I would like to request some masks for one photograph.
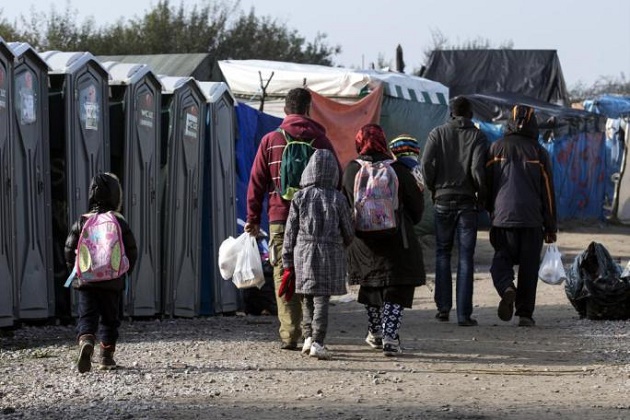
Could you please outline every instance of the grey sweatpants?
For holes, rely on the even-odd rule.
[[[328,316],[330,296],[325,296],[303,295],[302,306],[303,313],[302,322],[302,330],[305,338],[312,337],[312,340],[323,346],[328,326]]]

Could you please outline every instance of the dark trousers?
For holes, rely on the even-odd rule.
[[[434,205],[436,241],[436,263],[435,302],[439,312],[449,312],[452,306],[452,285],[451,256],[455,238],[458,243],[458,258],[456,282],[456,301],[458,321],[462,322],[470,318],[473,308],[474,253],[476,244],[478,221],[478,212],[473,204],[439,203]]]
[[[122,292],[113,290],[93,289],[82,289],[78,291],[78,310],[77,337],[87,334],[95,335],[100,342],[106,345],[115,345],[119,336],[118,330],[121,324],[119,315],[121,295]]]
[[[501,297],[506,288],[513,284],[515,277],[514,266],[518,265],[517,293],[515,303],[515,316],[532,317],[535,307],[538,278],[538,272],[543,241],[543,233],[542,228],[510,228],[492,227],[490,231],[490,241],[495,251],[490,270],[495,288]]]

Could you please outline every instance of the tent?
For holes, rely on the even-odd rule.
[[[531,106],[535,110],[540,130],[539,141],[548,151],[552,161],[558,220],[577,219],[603,219],[605,186],[604,180],[607,169],[607,162],[605,158],[605,140],[603,130],[603,119],[597,114],[552,104],[517,94],[485,94],[463,95],[472,102],[475,117],[481,129],[492,142],[503,135],[503,128],[510,110],[516,104]]]
[[[447,120],[449,90],[446,86],[423,78],[397,73],[329,67],[324,66],[260,60],[226,60],[218,62],[222,75],[233,93],[241,102],[275,117],[283,118],[284,97],[292,88],[305,86],[313,92],[313,103],[311,115],[325,127],[343,166],[356,156],[354,141],[355,134],[362,125],[371,122],[380,123],[389,139],[404,133],[417,137],[422,149],[430,131]],[[420,232],[431,232],[433,223],[431,211],[425,211]],[[426,209],[431,205],[428,191],[425,196]],[[260,121],[252,117],[252,121]]]
[[[610,167],[606,175],[607,208],[608,212],[607,216],[610,220],[630,225],[630,179],[624,179],[624,175],[628,173],[628,148],[630,144],[630,96],[603,95],[594,99],[584,101],[584,109],[603,115],[608,118],[606,124],[606,157]]]
[[[483,50],[441,50],[433,51],[422,76],[448,86],[452,97],[469,94],[504,92],[512,92],[524,95],[546,102],[558,104],[569,105],[569,96],[556,50],[525,50],[503,49],[485,49]]]
[[[218,62],[222,74],[234,95],[242,102],[274,116],[283,117],[284,98],[291,88],[305,86],[315,93],[313,116],[325,126],[343,165],[354,157],[354,135],[360,126],[369,122],[380,122],[389,138],[405,133],[415,136],[423,145],[430,130],[445,121],[448,115],[448,105],[449,89],[442,84],[418,77],[402,74],[368,70],[359,70],[312,65],[260,60],[227,60]],[[370,94],[381,95],[381,99],[363,102]],[[334,100],[336,107],[325,100]],[[352,150],[349,155],[344,150]],[[348,125],[352,126],[351,130],[346,129]]]

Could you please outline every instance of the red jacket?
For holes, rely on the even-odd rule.
[[[270,223],[285,223],[288,218],[289,208],[289,202],[281,198],[277,191],[280,189],[280,165],[286,142],[283,134],[276,130],[265,135],[262,139],[255,157],[251,171],[247,194],[247,223],[260,224],[261,215],[264,198],[268,193],[268,215]],[[292,114],[286,116],[279,127],[295,138],[307,140],[315,139],[312,144],[315,149],[329,149],[337,156],[330,141],[326,136],[325,127],[304,115]]]

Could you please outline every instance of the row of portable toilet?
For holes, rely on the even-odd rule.
[[[37,52],[26,43],[6,43],[0,39],[0,217],[0,327],[11,326],[16,321],[71,317],[76,313],[76,295],[62,286],[68,275],[63,256],[63,247],[70,226],[87,208],[90,178],[96,173],[108,170],[118,175],[123,186],[123,212],[138,242],[138,262],[128,280],[124,308],[126,314],[135,317],[163,315],[190,317],[236,311],[239,304],[238,292],[231,283],[222,280],[215,263],[218,247],[225,237],[236,234],[234,173],[235,101],[224,83],[197,82],[191,78],[156,76],[145,64],[101,63],[88,52]]]

